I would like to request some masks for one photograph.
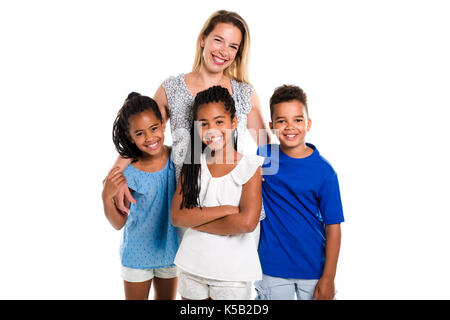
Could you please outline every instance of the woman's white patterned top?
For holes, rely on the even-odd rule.
[[[189,147],[190,139],[190,131],[193,120],[192,108],[195,98],[187,88],[185,80],[185,73],[180,75],[170,77],[163,82],[162,86],[166,93],[168,103],[172,138],[173,142],[172,147],[172,159],[175,165],[176,171],[176,179],[178,180],[181,169]],[[251,109],[250,97],[254,88],[249,84],[232,79],[231,84],[233,93],[232,96],[235,102],[236,114],[238,122],[237,129],[238,137],[243,137],[247,123],[247,115]],[[243,153],[242,139],[238,139],[238,152]]]

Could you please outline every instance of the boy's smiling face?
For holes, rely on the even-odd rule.
[[[311,126],[311,120],[309,118],[303,103],[297,100],[290,100],[292,101],[282,102],[274,105],[274,110],[272,116],[272,122],[269,123],[270,128],[275,131],[275,133],[279,140],[282,148],[294,151],[305,147],[305,137]]]

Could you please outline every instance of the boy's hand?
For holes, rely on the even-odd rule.
[[[126,187],[126,180],[122,173],[117,167],[112,169],[104,181],[104,188],[102,193],[102,197],[104,197],[104,199],[110,199],[112,200],[113,198],[125,184]]]
[[[325,278],[320,278],[315,288],[313,299],[316,300],[331,300],[334,298],[335,292],[334,280],[333,279]]]

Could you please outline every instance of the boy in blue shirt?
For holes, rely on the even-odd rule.
[[[305,137],[311,126],[311,120],[308,115],[307,98],[303,90],[296,86],[288,86],[284,85],[276,89],[270,100],[271,117],[270,128],[274,130],[281,144],[261,146],[258,150],[259,155],[266,157],[263,167],[264,181],[262,185],[263,203],[266,217],[261,223],[261,232],[258,250],[264,278],[254,284],[260,299],[294,299],[294,294],[300,299],[333,299],[335,294],[334,281],[340,246],[341,235],[340,224],[344,220],[337,175],[328,161],[321,156],[315,146],[305,142]]]

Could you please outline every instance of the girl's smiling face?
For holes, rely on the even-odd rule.
[[[224,149],[228,144],[232,143],[232,131],[237,127],[237,118],[235,117],[231,118],[230,113],[225,108],[224,104],[221,102],[212,102],[214,103],[203,104],[197,111],[196,119],[197,129],[203,143],[209,147],[211,151],[216,151]]]
[[[163,150],[164,136],[165,125],[161,123],[161,122],[152,111],[144,111],[134,115],[129,118],[129,129],[128,134],[129,138],[137,147],[140,150],[145,154],[152,156],[157,155]]]
[[[222,72],[232,64],[239,50],[242,39],[241,31],[237,27],[230,23],[218,23],[208,36],[202,36],[201,45],[203,48],[203,62],[207,70],[211,72]]]

